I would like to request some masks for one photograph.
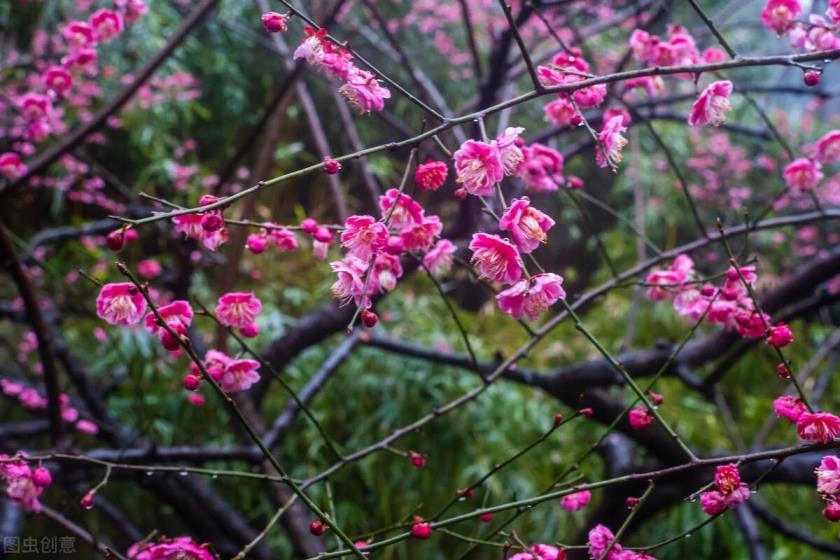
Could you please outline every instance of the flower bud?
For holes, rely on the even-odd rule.
[[[312,521],[309,526],[309,530],[312,535],[319,536],[323,535],[327,531],[328,527],[320,520],[316,520]]]
[[[125,237],[122,230],[115,230],[108,234],[105,239],[107,247],[112,251],[117,252],[123,248],[125,244]]]
[[[375,327],[378,321],[378,317],[377,314],[369,310],[364,310],[361,314],[361,320],[365,327],[370,328]]]
[[[413,525],[411,529],[411,533],[415,538],[423,540],[430,538],[432,533],[432,529],[428,523],[424,522],[418,522]]]
[[[254,254],[259,254],[265,251],[268,245],[268,240],[266,236],[259,234],[250,234],[246,241],[246,247]]]
[[[192,374],[187,374],[183,379],[183,385],[186,390],[191,391],[196,391],[200,386],[201,381],[200,377]]]
[[[329,175],[333,175],[338,173],[342,169],[342,165],[336,160],[329,156],[324,158],[323,165],[324,172]]]
[[[266,31],[271,33],[284,32],[288,29],[287,24],[290,14],[282,14],[275,12],[267,12],[262,15],[261,20]]]
[[[817,86],[820,82],[821,76],[820,72],[816,71],[806,71],[803,76],[803,81],[806,86],[811,87]]]
[[[84,509],[89,510],[93,508],[96,492],[95,490],[91,490],[80,500],[80,504]]]
[[[50,485],[52,481],[50,471],[43,466],[39,466],[33,471],[32,476],[32,480],[35,485],[39,487],[45,487]]]

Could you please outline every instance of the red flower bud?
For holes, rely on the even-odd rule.
[[[563,419],[563,415],[559,413],[557,413],[556,415],[555,413],[554,420],[555,424],[559,424],[562,423]]]
[[[125,243],[125,237],[122,230],[115,230],[108,234],[105,239],[107,247],[111,250],[115,252],[119,251],[124,247]]]
[[[312,218],[306,218],[300,222],[300,226],[303,231],[310,234],[314,234],[318,229],[318,225],[317,221]]]
[[[803,81],[805,85],[809,87],[813,87],[819,84],[821,77],[821,73],[816,71],[806,71],[803,76]]]
[[[223,225],[224,221],[220,213],[215,212],[211,212],[203,215],[200,222],[203,229],[207,232],[213,232],[219,230]]]
[[[840,521],[840,504],[835,500],[830,500],[822,512],[823,517],[831,522],[835,522]]]
[[[419,522],[414,524],[411,529],[411,533],[415,538],[423,540],[430,538],[432,533],[432,529],[428,523],[423,522]]]
[[[331,157],[327,156],[329,157],[324,158],[323,165],[324,172],[330,175],[336,174],[342,169],[342,165],[337,161]]]
[[[492,521],[493,517],[493,513],[486,513],[484,514],[483,514],[479,517],[480,521],[484,522],[488,522]]]
[[[790,379],[790,371],[786,364],[782,363],[778,363],[776,367],[777,374],[779,378],[786,379]]]
[[[255,322],[251,324],[246,326],[240,329],[240,333],[247,338],[252,338],[256,337],[259,333],[259,328]]]
[[[593,412],[592,408],[586,408],[582,409],[578,411],[580,415],[581,414],[587,416],[592,416]]]
[[[39,487],[45,487],[50,485],[52,481],[50,471],[43,466],[39,466],[33,471],[32,476],[32,480],[35,485]]]
[[[201,381],[200,377],[192,374],[187,374],[183,379],[183,385],[186,390],[191,391],[196,391],[200,386]]]
[[[328,228],[321,226],[314,232],[314,238],[318,241],[325,243],[331,243],[334,238],[333,234]]]
[[[246,241],[246,247],[254,254],[259,254],[265,251],[268,245],[268,240],[265,235],[255,234],[250,234]]]
[[[639,502],[638,498],[634,497],[627,497],[625,500],[625,504],[628,508],[632,508],[636,506]]]
[[[323,535],[327,531],[328,527],[320,520],[313,520],[309,526],[309,530],[312,535],[319,536]]]
[[[419,468],[423,468],[426,464],[426,457],[421,454],[417,453],[413,451],[409,451],[408,455],[411,462],[414,467]]]
[[[363,324],[368,328],[374,328],[378,321],[378,317],[377,314],[369,310],[364,310],[361,314],[361,319]]]
[[[93,508],[94,503],[94,499],[96,494],[95,490],[91,490],[80,500],[80,504],[84,509],[89,510]]]
[[[289,14],[282,14],[275,12],[267,12],[262,15],[261,20],[266,31],[272,33],[279,32],[283,32],[287,30],[287,23],[290,16]]]

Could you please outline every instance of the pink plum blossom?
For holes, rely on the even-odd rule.
[[[840,161],[840,130],[832,130],[816,141],[815,148],[815,152],[814,156],[816,160],[822,164],[832,164]]]
[[[567,96],[561,96],[545,105],[544,110],[545,116],[545,120],[551,122],[560,127],[564,127],[572,125],[577,125],[582,123],[581,117]]]
[[[494,143],[486,143],[468,139],[454,154],[454,163],[457,175],[457,182],[463,186],[467,193],[477,196],[484,196],[492,194],[495,187],[504,177],[505,169],[500,148]]]
[[[689,126],[719,126],[725,122],[726,116],[726,112],[730,110],[731,106],[729,100],[733,87],[730,81],[723,80],[714,82],[705,89],[703,91],[693,105],[688,120]]]
[[[503,283],[510,283],[517,282],[522,276],[521,262],[518,250],[513,244],[497,235],[480,232],[473,234],[469,247],[473,254],[471,261],[478,268],[481,275],[489,279]]]
[[[124,26],[123,19],[121,14],[112,10],[106,9],[100,9],[93,13],[90,18],[89,22],[97,41],[102,42],[109,42],[118,36],[123,30]]]
[[[836,496],[840,491],[840,458],[832,455],[827,455],[822,458],[820,465],[815,471],[817,478],[817,491],[822,494]]]
[[[639,407],[633,407],[628,414],[628,419],[631,426],[635,431],[643,430],[650,426],[654,420],[654,416],[647,408]]]
[[[494,141],[498,147],[504,170],[505,175],[513,175],[516,171],[523,158],[523,154],[520,145],[521,141],[520,136],[525,129],[521,127],[509,127]]]
[[[517,176],[521,178],[527,190],[531,192],[547,192],[556,191],[565,180],[563,175],[564,167],[564,158],[559,152],[541,144],[535,143],[522,148],[523,160],[517,171]]]
[[[368,113],[372,111],[383,111],[385,99],[391,98],[391,93],[386,87],[382,86],[373,73],[351,66],[346,78],[347,82],[339,88],[339,92],[362,114]]]
[[[129,325],[137,323],[142,317],[146,309],[146,301],[135,285],[131,283],[110,283],[102,287],[96,301],[97,315],[107,322],[113,325]]]
[[[812,441],[822,443],[829,443],[835,439],[840,432],[840,418],[831,413],[823,412],[809,413],[811,412],[803,412],[799,417],[796,422],[797,433],[800,438],[807,441]]]
[[[415,182],[420,190],[429,191],[436,191],[445,183],[448,173],[448,169],[445,162],[439,161],[427,160],[426,163],[418,165],[415,175]]]
[[[612,543],[611,553],[619,554],[624,550],[621,546],[614,542],[615,538],[613,533],[604,525],[598,524],[588,532],[588,549],[591,557],[597,559],[604,555]],[[614,560],[611,555],[608,560]]]
[[[579,511],[588,505],[591,499],[591,492],[587,490],[586,490],[563,496],[560,501],[561,505],[566,511],[573,512]]]
[[[453,260],[453,256],[456,250],[455,245],[450,241],[446,239],[441,239],[423,256],[423,263],[432,275],[439,275],[448,272],[451,267]]]
[[[623,117],[619,115],[612,118],[604,124],[602,129],[598,136],[599,144],[596,148],[596,162],[598,166],[603,168],[613,166],[621,162],[622,158],[621,152],[627,141],[621,134],[627,129],[623,124]]]
[[[218,300],[215,312],[218,319],[223,325],[240,329],[247,329],[252,328],[255,324],[257,314],[262,310],[262,303],[253,293],[235,292],[231,292],[221,296]]]
[[[809,191],[816,187],[819,182],[823,177],[820,164],[816,161],[809,158],[800,158],[795,160],[786,166],[783,172],[784,179],[786,184],[794,194],[800,194]]]
[[[510,233],[518,249],[523,253],[529,253],[533,251],[546,241],[548,230],[555,225],[555,221],[544,213],[530,205],[530,200],[526,197],[512,201],[501,218],[499,224],[500,229]]]
[[[246,390],[261,379],[258,371],[260,364],[256,360],[246,359],[231,359],[222,370],[216,369],[217,375],[210,372],[224,392],[228,393]]]
[[[128,549],[127,556],[132,560],[216,560],[206,544],[198,545],[188,535],[171,539],[162,536],[155,542],[141,541]]]
[[[73,77],[66,69],[60,66],[53,66],[44,71],[42,76],[42,80],[45,88],[60,96],[67,92],[73,86]]]
[[[371,255],[383,249],[387,243],[388,237],[388,231],[385,225],[371,216],[361,215],[348,217],[345,223],[345,228],[341,235],[341,244],[348,249],[348,254],[355,256],[366,261],[370,259]]]
[[[368,264],[360,259],[349,254],[343,261],[336,261],[329,264],[331,268],[337,275],[337,281],[332,285],[331,290],[333,297],[339,301],[344,306],[352,300],[356,302],[356,305],[361,305],[364,298],[365,307],[370,307],[370,300],[365,293],[364,279]]]
[[[184,327],[190,327],[194,314],[189,302],[182,300],[176,300],[169,304],[158,307],[157,310],[162,319],[170,328],[175,329],[179,326]],[[161,335],[165,330],[161,325],[157,317],[154,313],[148,313],[145,318],[145,326],[153,335]]]
[[[403,230],[400,237],[405,250],[417,250],[424,251],[431,247],[436,237],[442,232],[443,226],[439,217],[435,215],[424,217],[421,223],[412,226]]]
[[[529,279],[523,279],[497,295],[497,302],[501,310],[518,320],[526,314],[530,320],[537,320],[542,312],[561,299],[565,299],[566,294],[562,287],[563,280],[561,276],[551,273],[541,273],[533,276]]]
[[[801,12],[801,6],[798,0],[768,0],[761,13],[761,19],[762,23],[766,28],[775,32],[779,35],[784,34],[792,25]]]
[[[408,195],[403,193],[400,193],[398,189],[393,188],[388,190],[385,194],[379,197],[379,205],[383,219],[389,218],[389,226],[401,230],[408,229],[418,224],[422,224],[424,217],[423,207]]]
[[[808,412],[806,407],[802,401],[790,395],[784,395],[777,398],[773,401],[773,407],[777,416],[785,418],[792,422],[797,422],[800,417],[805,413]]]
[[[23,163],[21,158],[17,153],[11,152],[7,152],[0,154],[0,174],[9,179],[14,179],[23,175],[27,172],[27,166]]]

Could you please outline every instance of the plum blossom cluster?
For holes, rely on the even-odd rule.
[[[521,146],[522,159],[515,174],[522,182],[526,190],[531,193],[554,192],[567,182],[564,176],[564,158],[562,154],[551,148],[539,143]],[[569,178],[569,186],[575,186],[574,178]],[[583,185],[578,179],[578,187]]]
[[[360,68],[354,63],[350,51],[329,39],[327,30],[323,28],[317,29],[308,26],[304,28],[305,37],[294,53],[294,59],[303,59],[315,68],[327,75],[345,81],[338,91],[363,114],[373,111],[383,111],[385,100],[391,97],[391,92],[379,82],[375,74]]]
[[[185,336],[192,322],[194,313],[189,303],[183,300],[177,300],[157,308],[158,315],[149,312],[144,319],[145,328],[153,335],[158,337],[164,348],[175,355],[179,355],[181,351],[181,342],[177,337]],[[164,328],[163,323],[169,328]]]
[[[527,551],[523,552],[517,553],[509,557],[509,560],[566,560],[566,554],[565,550],[550,545],[542,544],[537,544],[530,547]]]
[[[524,269],[521,253],[530,253],[547,240],[547,232],[555,224],[554,220],[531,205],[527,196],[512,201],[500,219],[499,229],[510,233],[512,241],[495,234],[480,232],[473,235],[469,248],[472,252],[472,262],[483,278],[511,286],[498,294],[496,299],[500,309],[518,320],[526,316],[532,320],[537,320],[542,312],[566,296],[562,277],[553,273],[542,273],[531,276]]]
[[[576,89],[570,93],[560,92],[557,98],[545,105],[544,109],[546,120],[560,126],[580,126],[584,121],[581,110],[600,106],[606,98],[607,88],[605,84],[596,84]],[[582,58],[578,49],[574,49],[569,52],[562,52],[554,56],[550,64],[538,66],[537,71],[539,82],[546,87],[569,86],[593,76],[589,72],[589,63]],[[626,126],[629,122],[629,118],[620,118],[612,113],[609,118],[605,118],[603,127],[598,136],[598,145],[596,149],[596,162],[599,167],[610,167],[614,169],[621,160],[621,151],[628,141],[621,134],[626,131]],[[562,160],[558,174],[562,174]],[[554,190],[543,188],[537,190]]]
[[[346,220],[340,238],[341,245],[346,251],[345,258],[329,264],[338,277],[331,289],[333,296],[345,305],[353,300],[358,307],[369,308],[372,304],[372,297],[393,290],[404,273],[400,257],[404,254],[412,254],[421,258],[424,265],[431,273],[437,275],[445,273],[451,265],[455,247],[451,240],[439,239],[443,226],[438,215],[427,215],[422,207],[415,199],[393,187],[379,198],[381,219],[368,215],[353,215]]]
[[[735,464],[717,466],[714,483],[715,489],[701,493],[700,502],[703,511],[709,515],[719,515],[727,509],[733,509],[748,499],[750,495],[749,487],[740,480],[740,472]]]
[[[228,240],[228,232],[223,215],[223,208],[218,208],[203,212],[182,214],[172,217],[176,232],[182,233],[185,237],[201,242],[207,249],[214,251],[222,244]],[[217,202],[222,199],[212,195],[206,194],[199,199],[200,206],[206,206]]]
[[[469,195],[480,196],[492,195],[495,189],[505,177],[515,174],[524,157],[521,147],[522,143],[520,136],[524,129],[520,127],[509,127],[496,139],[489,141],[466,140],[453,155],[454,163],[457,175],[456,182],[462,186],[455,192],[457,197]]]
[[[68,128],[64,121],[66,109],[73,109],[83,118],[90,114],[88,108],[92,100],[100,95],[100,87],[90,79],[97,75],[98,48],[119,36],[128,24],[136,22],[148,9],[144,0],[116,0],[112,9],[99,8],[86,18],[65,22],[53,36],[39,30],[34,38],[32,53],[36,58],[33,72],[18,84],[11,84],[4,93],[7,98],[13,100],[15,115],[12,126],[3,130],[3,135],[12,142],[13,151],[0,154],[0,174],[9,179],[15,179],[26,173],[27,169],[21,158],[35,154],[35,144],[45,141],[53,135],[65,132]],[[2,109],[11,111],[4,101]]]
[[[517,319],[526,315],[535,321],[543,311],[565,296],[562,277],[551,272],[529,276],[524,269],[521,254],[531,253],[547,240],[547,233],[555,224],[553,219],[533,206],[528,197],[511,200],[499,221],[499,229],[510,234],[512,241],[495,234],[480,232],[473,234],[469,247],[472,252],[472,263],[483,277],[491,281],[512,286],[498,294],[497,301],[501,310]],[[515,174],[524,160],[519,138],[523,129],[511,127],[495,140],[488,142],[468,140],[453,155],[459,182],[466,193],[476,196],[492,195],[505,176]]]
[[[32,411],[45,412],[48,406],[48,400],[33,388],[27,387],[23,384],[7,378],[0,378],[0,392],[9,397],[16,399],[23,408]],[[69,395],[59,394],[61,420],[71,425],[79,432],[92,435],[97,434],[99,430],[98,426],[89,420],[82,418],[79,410],[70,405]]]
[[[783,395],[774,400],[773,407],[777,416],[786,419],[795,425],[798,436],[803,440],[821,443],[829,443],[835,440],[840,432],[840,418],[829,412],[811,412],[803,401],[790,395]]]
[[[685,165],[697,175],[697,180],[688,185],[689,192],[695,200],[706,201],[740,210],[754,192],[746,181],[750,172],[757,169],[773,174],[778,170],[776,160],[765,153],[760,153],[756,158],[750,158],[743,147],[733,144],[726,133],[716,132],[710,135],[703,135],[695,131],[688,136],[691,143],[691,156],[685,159]]]
[[[840,496],[840,458],[833,455],[828,455],[823,457],[819,466],[815,470],[817,478],[817,483],[816,487],[817,491],[826,502],[825,506],[822,513],[825,518],[832,522],[840,521],[840,503],[837,501]]]
[[[42,509],[39,498],[45,489],[53,482],[50,471],[42,465],[32,468],[26,460],[24,453],[19,452],[12,456],[0,454],[0,481],[4,482],[6,487],[6,494],[11,501],[20,505],[27,512],[38,512]]]
[[[811,204],[814,195],[824,203],[832,205],[840,205],[840,174],[835,173],[825,180],[825,170],[840,163],[840,129],[827,132],[814,143],[803,147],[804,155],[794,160],[785,167],[782,173],[784,181],[788,189],[787,196],[780,199],[775,206],[778,210],[794,202],[802,195],[809,195],[809,199],[802,199],[803,204],[796,205]]]
[[[645,278],[648,285],[647,295],[651,300],[660,301],[673,298],[674,308],[679,315],[688,317],[696,321],[705,315],[705,320],[711,324],[719,324],[747,338],[766,338],[767,343],[778,348],[784,347],[793,341],[793,335],[789,327],[783,323],[771,324],[771,317],[757,309],[746,285],[756,283],[757,275],[754,266],[736,268],[732,266],[727,270],[723,285],[719,288],[709,283],[702,283],[695,279],[694,262],[688,255],[682,254],[676,257],[669,268],[653,271]]]
[[[760,19],[763,26],[780,37],[786,37],[792,47],[809,51],[827,50],[837,48],[840,43],[838,35],[838,26],[840,26],[840,3],[836,0],[829,0],[824,16],[816,14],[809,14],[807,19],[802,17],[803,8],[799,0],[768,0],[761,11]]]
[[[295,251],[298,247],[298,242],[296,237],[294,231],[271,222],[268,222],[263,224],[258,233],[250,234],[246,241],[246,247],[254,254],[262,254],[268,247],[273,247],[282,252],[290,252]]]
[[[711,47],[700,52],[693,37],[684,26],[673,24],[667,24],[665,37],[654,35],[642,29],[636,29],[632,32],[629,42],[635,59],[641,63],[654,66],[680,66],[704,63],[713,63],[725,60],[726,56],[720,49]],[[690,79],[690,75],[680,75],[681,78]]]
[[[638,406],[631,409],[628,413],[628,420],[632,428],[637,431],[644,430],[652,424],[655,418],[653,410],[646,407]],[[649,395],[649,399],[654,407],[658,407],[664,401],[664,397],[659,394],[651,392]]]
[[[589,72],[589,63],[582,58],[579,50],[575,49],[568,53],[562,52],[554,56],[549,64],[538,66],[537,71],[538,79],[543,86],[550,87],[570,85],[584,80],[591,76]],[[560,103],[569,105],[576,114],[575,105],[580,109],[594,108],[602,104],[607,94],[607,87],[603,84],[597,84],[575,90],[570,94],[564,92],[560,93],[554,103]]]
[[[196,544],[191,537],[185,536],[170,538],[163,536],[156,541],[152,542],[141,541],[128,549],[127,556],[133,560],[216,560],[217,556],[211,551],[209,544]]]
[[[602,558],[606,554],[606,560],[656,560],[654,557],[642,552],[625,549],[616,541],[615,536],[610,529],[603,525],[599,524],[588,532],[588,550],[591,558],[596,559]]]
[[[233,358],[220,351],[211,349],[206,354],[203,365],[207,372],[226,393],[230,393],[247,390],[260,380],[259,370],[260,364],[256,360],[237,358]],[[201,369],[195,364],[191,364],[191,373],[185,376],[183,382],[185,388],[190,391],[195,391],[199,389],[201,382]]]

